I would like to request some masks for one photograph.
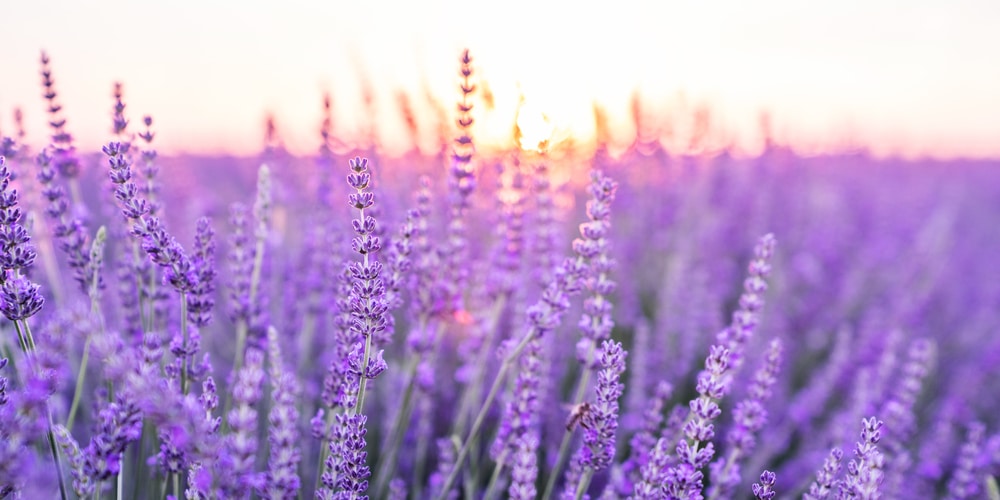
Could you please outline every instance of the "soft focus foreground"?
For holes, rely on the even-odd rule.
[[[655,145],[637,144],[619,157],[581,158],[540,147],[487,155],[474,149],[472,62],[465,56],[455,140],[436,157],[355,158],[339,153],[325,123],[318,158],[293,158],[269,142],[259,161],[156,158],[152,119],[129,121],[120,86],[113,104],[114,136],[100,155],[76,152],[45,60],[45,83],[54,136],[44,149],[5,139],[0,177],[0,312],[0,498],[450,498],[1000,498],[993,478],[1000,470],[999,389],[990,384],[1000,369],[1000,284],[997,164],[982,163],[900,163],[847,155],[805,159],[775,146],[754,160],[719,155],[671,156]]]

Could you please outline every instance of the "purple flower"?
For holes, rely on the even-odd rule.
[[[884,492],[887,497],[899,496],[905,473],[913,462],[908,446],[916,429],[914,407],[925,379],[929,373],[935,357],[935,343],[926,339],[919,339],[911,343],[906,364],[902,368],[902,372],[895,390],[882,408],[888,432],[883,442],[887,462]]]
[[[348,183],[356,191],[349,195],[350,205],[359,211],[358,218],[352,221],[355,235],[352,241],[352,247],[363,259],[359,262],[352,262],[349,268],[353,282],[351,292],[351,312],[352,316],[351,333],[356,346],[362,345],[357,365],[360,386],[358,395],[359,405],[363,405],[363,400],[367,379],[374,379],[384,368],[384,362],[373,365],[380,369],[376,372],[369,369],[369,356],[373,351],[373,345],[379,335],[386,327],[387,306],[385,300],[385,288],[381,278],[382,264],[374,258],[381,249],[381,243],[377,234],[377,221],[373,216],[366,214],[365,209],[371,209],[375,202],[374,194],[370,191],[371,175],[368,169],[368,159],[356,158],[350,162],[351,173],[348,177]]]
[[[343,429],[342,439],[331,441],[331,449],[332,455],[339,455],[341,459],[335,469],[338,474],[338,487],[342,492],[350,494],[345,498],[360,499],[368,499],[364,494],[367,490],[370,470],[366,463],[367,459],[366,444],[366,423],[368,418],[364,415],[337,415],[337,426]],[[335,452],[333,447],[338,446]]]
[[[860,441],[856,445],[854,452],[855,457],[848,465],[848,474],[840,485],[839,498],[850,498],[873,499],[880,497],[880,487],[883,480],[884,459],[877,447],[881,437],[882,421],[872,417],[863,420],[863,428]]]
[[[41,308],[44,302],[39,285],[22,276],[5,279],[0,286],[0,311],[9,319],[13,321],[23,320],[36,314]]]
[[[394,331],[395,321],[391,311],[399,308],[403,303],[402,291],[405,276],[411,267],[410,257],[413,247],[412,239],[414,235],[421,216],[419,210],[409,210],[406,219],[400,228],[398,236],[392,243],[388,252],[386,269],[388,272],[383,275],[383,286],[385,290],[385,296],[384,300],[387,310],[385,315],[386,327],[378,337],[376,345],[387,345],[392,341],[391,337]]]
[[[142,119],[145,126],[145,130],[137,135],[142,139],[140,155],[142,163],[142,172],[147,182],[139,189],[146,201],[148,212],[151,216],[159,216],[162,208],[162,201],[158,198],[159,188],[155,180],[159,169],[156,163],[157,153],[152,146],[154,135],[151,129],[152,119],[150,116],[146,116]]]
[[[13,321],[22,320],[32,316],[40,310],[44,301],[39,291],[39,286],[28,279],[25,275],[34,262],[35,252],[32,246],[28,244],[30,238],[20,220],[22,216],[18,203],[18,195],[16,190],[10,189],[10,172],[6,166],[4,157],[0,157],[0,311],[9,319]]]
[[[321,399],[325,407],[330,408],[337,406],[347,408],[350,401],[348,391],[350,367],[349,358],[356,341],[351,332],[351,301],[352,279],[349,268],[345,265],[341,273],[335,278],[338,285],[336,299],[337,312],[333,321],[335,329],[333,343],[333,355],[323,383]]]
[[[113,97],[115,98],[115,102],[113,106],[113,132],[119,139],[128,142],[125,138],[125,133],[128,125],[128,121],[124,115],[125,105],[122,98],[123,96],[122,85],[119,81],[114,83]]]
[[[825,460],[821,469],[817,472],[815,481],[810,486],[808,491],[804,494],[803,498],[807,500],[825,500],[835,489],[841,468],[841,463],[843,456],[843,452],[838,448],[833,448]]]
[[[673,391],[673,386],[665,381],[660,381],[652,398],[647,399],[647,406],[643,412],[640,430],[635,433],[629,442],[631,453],[622,466],[622,474],[615,486],[619,495],[626,496],[634,493],[635,485],[638,485],[643,478],[643,470],[652,460],[652,456],[658,443],[657,436],[663,420],[663,410],[666,403]],[[654,490],[650,489],[644,495],[652,495]],[[636,350],[637,357],[640,351]]]
[[[464,287],[468,279],[469,267],[466,257],[468,250],[466,213],[470,206],[470,199],[476,185],[475,168],[472,162],[475,148],[471,134],[471,126],[474,121],[470,114],[472,108],[471,95],[476,87],[469,81],[472,74],[471,58],[467,49],[462,55],[462,98],[458,105],[460,115],[457,121],[460,128],[459,136],[454,141],[448,180],[448,200],[449,206],[446,239],[440,248],[443,271],[442,284],[446,291],[448,312],[463,311],[462,296]]]
[[[18,193],[16,189],[12,189],[10,185],[12,175],[6,163],[6,158],[0,155],[0,268],[9,271],[14,270],[25,272],[32,266],[36,256],[34,248],[28,244],[30,237],[21,222],[22,212],[18,205]]]
[[[119,395],[114,402],[108,404],[100,412],[98,425],[90,442],[84,453],[84,471],[96,482],[104,481],[119,473],[121,466],[121,462],[126,446],[139,438],[142,425],[142,413],[136,404]]]
[[[956,465],[949,481],[947,498],[957,500],[962,499],[981,498],[983,481],[982,462],[980,458],[983,450],[983,444],[985,433],[985,426],[979,422],[974,422],[968,426],[966,439],[960,448]]]
[[[542,364],[539,339],[535,338],[530,341],[519,361],[520,367],[511,400],[507,404],[495,439],[490,453],[495,459],[502,456],[507,457],[517,453],[517,448],[525,443],[518,443],[521,437],[534,431],[538,423],[538,387]]]
[[[84,455],[75,439],[73,439],[69,432],[64,426],[57,425],[53,428],[55,439],[63,453],[70,468],[70,473],[73,479],[73,490],[80,497],[85,497],[89,496],[94,492],[95,486],[90,475],[84,470]]]
[[[593,470],[600,470],[609,466],[615,455],[615,435],[618,425],[618,400],[623,392],[624,385],[620,383],[620,378],[625,369],[625,358],[627,354],[619,342],[605,340],[601,345],[600,362],[602,367],[598,373],[595,402],[583,416],[581,425],[585,430],[583,438],[584,445],[582,457],[583,465]]]
[[[120,203],[123,215],[130,221],[132,233],[142,241],[142,247],[152,262],[165,270],[164,280],[181,293],[190,292],[198,280],[191,262],[177,241],[165,231],[158,217],[147,216],[148,208],[146,202],[139,195],[138,189],[132,180],[131,163],[122,144],[117,142],[111,142],[103,150],[108,159],[111,171],[110,177],[115,187],[115,197]]]
[[[443,438],[439,438],[436,443],[439,451],[437,468],[428,480],[430,488],[431,498],[443,497],[449,500],[454,500],[458,498],[458,492],[453,490],[451,486],[447,484],[447,479],[455,468],[456,454],[456,444],[451,439]],[[441,491],[446,488],[448,491]]]
[[[743,360],[743,348],[753,334],[760,319],[759,316],[764,304],[764,294],[767,289],[767,279],[771,270],[770,261],[774,251],[775,239],[772,234],[767,234],[759,239],[754,249],[754,258],[748,266],[748,275],[744,283],[744,290],[739,299],[739,307],[733,314],[731,324],[720,332],[717,336],[717,340],[720,344],[725,345],[730,352],[730,366],[734,373],[741,367]]]
[[[511,480],[508,490],[509,499],[520,500],[534,500],[537,496],[536,482],[538,475],[537,451],[539,447],[539,438],[536,432],[530,432],[517,436],[514,440],[514,450],[511,461]]]
[[[230,223],[231,229],[229,261],[229,307],[231,320],[236,323],[250,321],[250,277],[252,273],[254,254],[253,247],[249,244],[247,211],[246,206],[240,203],[234,203],[230,208]]]
[[[339,413],[334,416],[334,422],[329,444],[329,452],[321,478],[323,487],[317,494],[317,498],[326,499],[348,499],[367,498],[364,494],[367,490],[370,470],[367,464],[366,439],[365,441],[367,416],[361,414],[351,415]]]
[[[46,430],[48,413],[47,401],[54,390],[46,370],[27,370],[22,387],[18,390],[6,393],[7,402],[0,406],[0,497],[21,488],[30,477],[27,473],[31,470],[37,459],[31,447],[43,437]]]
[[[263,498],[283,500],[297,498],[300,482],[297,470],[301,455],[298,443],[298,421],[299,413],[296,407],[296,400],[298,386],[292,373],[287,371],[283,363],[277,331],[272,327],[268,333],[268,346],[270,361],[271,395],[273,400],[269,417],[269,431],[270,455]]]
[[[8,400],[7,392],[8,384],[8,380],[6,377],[0,376],[0,406],[7,404]],[[0,371],[7,367],[9,362],[8,358],[0,358]]]
[[[262,394],[261,384],[264,377],[263,365],[264,357],[261,351],[250,346],[246,351],[245,364],[238,373],[233,392],[233,407],[227,416],[231,432],[226,442],[224,457],[220,457],[221,469],[218,476],[222,479],[221,492],[226,498],[243,498],[259,486],[260,478],[254,471],[255,457],[258,450],[257,429],[257,410],[253,407],[260,401]]]
[[[215,303],[213,295],[215,290],[215,250],[214,233],[207,218],[203,217],[198,220],[197,225],[192,263],[197,278],[191,291],[187,296],[188,316],[190,321],[199,328],[207,326],[212,317],[212,310]]]
[[[776,493],[773,489],[776,479],[775,473],[765,470],[760,477],[760,482],[752,484],[752,491],[755,497],[760,500],[770,500],[775,497]]]
[[[588,221],[579,226],[581,237],[573,241],[574,251],[588,260],[589,270],[588,276],[584,283],[591,295],[584,301],[584,311],[579,323],[583,338],[577,349],[583,356],[580,360],[586,369],[596,369],[592,366],[597,357],[593,355],[598,343],[609,338],[614,324],[611,314],[612,308],[609,296],[616,290],[616,284],[609,276],[615,264],[609,253],[609,243],[606,237],[610,224],[610,206],[614,199],[617,184],[598,170],[591,173],[591,183],[588,188],[591,198],[587,204]]]
[[[746,399],[737,403],[733,411],[734,424],[727,434],[727,443],[729,447],[726,454],[711,464],[712,478],[712,485],[709,491],[709,498],[716,498],[729,496],[738,483],[741,476],[740,460],[752,453],[756,440],[755,434],[763,428],[768,418],[767,404],[779,370],[783,351],[781,342],[775,338],[771,343],[766,355],[764,363],[755,374]]]
[[[70,217],[69,212],[69,204],[64,189],[55,182],[56,172],[53,166],[54,160],[49,151],[43,150],[37,157],[36,163],[39,169],[37,176],[43,195],[48,203],[44,213],[55,223],[54,232],[59,248],[67,255],[68,263],[73,272],[74,278],[85,293],[89,293],[90,285],[87,272],[89,261],[86,230],[83,221],[78,217]],[[103,281],[97,285],[103,287]]]
[[[643,466],[641,472],[641,481],[636,484],[633,494],[629,499],[640,500],[657,500],[664,497],[663,486],[667,483],[671,462],[671,456],[669,451],[671,444],[671,440],[661,437],[649,454],[649,459]]]
[[[221,417],[214,417],[212,413],[217,409],[219,402],[216,385],[212,376],[208,376],[203,382],[202,387],[202,393],[199,398],[205,412],[205,418],[208,423],[210,433],[214,434],[219,428],[221,424]]]
[[[66,120],[61,114],[62,106],[58,103],[48,56],[42,51],[41,60],[41,73],[43,78],[42,82],[44,91],[43,95],[48,102],[49,124],[52,130],[51,136],[55,166],[64,178],[72,180],[78,176],[80,171],[80,162],[76,155],[76,150],[72,143],[72,136],[65,130]]]
[[[696,389],[700,397],[690,401],[690,417],[683,429],[684,437],[677,446],[678,463],[669,470],[665,487],[668,498],[694,498],[701,499],[703,473],[701,469],[706,466],[714,454],[714,446],[711,442],[715,435],[713,422],[721,413],[717,401],[723,397],[727,389],[725,382],[730,358],[728,348],[717,345],[712,347],[710,355],[706,358],[704,370],[699,374]]]

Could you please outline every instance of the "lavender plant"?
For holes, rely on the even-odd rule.
[[[536,153],[496,151],[474,140],[472,111],[490,107],[465,52],[461,58],[459,104],[448,158],[357,150],[333,128],[334,108],[326,101],[319,159],[280,154],[272,130],[267,168],[226,160],[157,155],[151,117],[131,129],[121,86],[114,93],[104,175],[89,175],[94,152],[76,148],[45,56],[42,77],[52,136],[37,146],[5,139],[0,164],[0,370],[0,498],[273,498],[514,499],[865,498],[993,498],[1000,465],[998,373],[1000,269],[991,253],[1000,236],[994,218],[1000,183],[995,162],[948,165],[833,155],[815,159],[771,152],[750,160],[731,155],[675,154],[647,142],[618,153],[604,146],[591,157],[578,145]],[[40,198],[23,195],[33,176],[38,179]],[[346,165],[346,182],[334,183],[336,165]],[[226,210],[231,223],[212,225]]]

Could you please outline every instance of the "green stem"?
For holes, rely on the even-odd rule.
[[[47,435],[50,451],[52,455],[57,474],[60,493],[62,500],[66,500],[67,494],[63,476],[61,462],[53,430],[51,412],[46,401],[47,425],[48,423]],[[34,369],[33,362],[33,357],[36,346],[29,326],[25,318],[13,322],[29,365]]]
[[[30,349],[27,343],[27,341],[20,327],[16,321],[14,324],[18,339],[19,346],[24,353],[29,353]]]
[[[155,284],[155,279],[151,280],[149,293],[144,295],[143,291],[145,286],[142,273],[136,272],[135,277],[136,285],[137,305],[139,312],[141,325],[144,335],[153,330],[153,318],[154,314],[153,299],[155,292],[152,288]],[[133,241],[132,250],[132,256],[135,269],[139,269],[139,265],[142,263],[140,251],[140,247],[138,241]],[[155,269],[150,271],[155,274]],[[148,304],[148,313],[146,311]]]
[[[305,376],[309,371],[312,359],[310,356],[305,356],[306,353],[310,353],[312,348],[314,333],[315,335],[316,318],[313,313],[308,313],[305,317],[301,333],[299,337],[299,353],[302,353],[299,362],[298,375],[300,380],[305,380]]]
[[[168,488],[169,478],[161,483],[161,486],[160,497],[162,500],[166,500]],[[169,473],[168,478],[173,475],[173,473]]]
[[[326,464],[325,463],[329,455],[329,441],[325,439],[320,439],[320,453],[317,470],[317,474],[315,486],[315,491],[319,491],[322,480],[322,476],[325,471]],[[336,407],[326,412],[325,425],[324,430],[328,432],[332,425],[335,415],[341,413],[341,407]]]
[[[262,237],[258,237],[255,244],[255,251],[248,296],[248,303],[250,310],[250,314],[253,314],[254,305],[256,304],[257,296],[262,274],[263,257],[265,246],[265,239]],[[237,329],[236,349],[233,373],[237,374],[242,367],[244,362],[246,344],[249,331],[248,317],[237,320],[236,331]],[[227,394],[223,410],[223,415],[227,415],[231,404],[231,394]],[[227,423],[224,423],[224,430],[228,428]]]
[[[483,500],[493,500],[497,494],[496,487],[498,483],[501,472],[506,464],[507,455],[509,451],[505,449],[496,462],[484,495]]]
[[[51,414],[47,407],[46,410],[49,413],[48,418],[48,427],[47,434],[50,452],[52,455],[56,469],[61,499],[66,500],[68,497],[66,487],[64,481],[61,463],[52,426]],[[46,402],[46,407],[48,406]]]
[[[430,435],[427,433],[420,433],[417,442],[412,482],[413,486],[412,499],[420,499],[424,498],[422,492],[424,480],[426,459],[424,460],[428,453],[428,449],[430,445]],[[421,412],[420,418],[420,422],[431,417],[425,412]]]
[[[550,498],[554,491],[555,485],[568,454],[574,433],[570,432],[565,432],[561,441],[557,457],[549,474],[544,492],[541,498],[546,499]],[[588,368],[593,361],[595,350],[595,343],[591,342],[586,358],[587,362],[579,379],[575,391],[573,400],[571,402],[574,408],[583,402],[583,401],[592,371]]]
[[[740,459],[738,450],[734,449],[731,449],[726,458],[726,462],[722,472],[719,476],[721,478],[729,478],[729,473],[736,460]],[[717,488],[713,488],[711,495],[709,495],[708,500],[715,500],[719,498],[723,488],[721,486]]]
[[[245,355],[245,349],[248,332],[248,326],[245,320],[239,318],[236,325],[236,349],[233,370],[233,377],[237,376],[243,364]],[[223,419],[220,431],[224,434],[229,428],[228,418],[226,418],[231,408],[232,402],[232,391],[226,391],[222,410]]]
[[[575,500],[581,500],[589,487],[591,481],[594,473],[593,469],[586,467],[575,494]]]
[[[133,487],[133,494],[130,498],[138,498],[140,485],[142,482],[139,478],[143,478],[145,463],[143,459],[147,443],[152,433],[149,421],[144,418],[141,430],[140,436],[137,442],[137,447],[135,457],[134,473],[136,478]]]
[[[404,391],[402,403],[393,424],[392,433],[385,452],[381,457],[377,471],[373,498],[383,498],[387,486],[395,470],[397,453],[402,443],[407,423],[411,419],[413,409],[412,398],[414,391],[416,374],[419,363],[419,357],[411,360],[406,372],[407,385]]]
[[[116,475],[116,483],[115,500],[120,500],[124,497],[122,495],[124,488],[124,471],[125,463],[124,458],[125,454],[123,452],[121,458],[120,456],[122,470]]]
[[[189,338],[187,311],[188,312],[186,297],[186,292],[181,292],[180,296],[181,308],[180,315],[181,313],[180,323],[182,338],[182,347],[183,355],[181,377],[181,386],[182,394],[186,395],[188,392],[188,359],[189,357],[187,353]]]
[[[533,329],[522,339],[515,349],[506,356],[500,367],[489,392],[470,430],[469,436],[464,442],[456,457],[454,466],[442,487],[437,497],[438,500],[445,500],[451,487],[455,482],[459,473],[463,469],[463,465],[476,435],[478,434],[485,420],[493,401],[496,397],[503,383],[510,368],[536,333]]]
[[[356,415],[362,413],[366,394],[366,390],[368,379],[367,372],[367,368],[369,361],[371,349],[371,335],[365,336],[365,341],[361,366],[361,373],[359,383],[358,399],[355,406],[349,414]]]
[[[471,415],[471,410],[481,394],[482,380],[485,376],[489,358],[493,353],[492,349],[482,348],[479,353],[473,378],[467,386],[467,390],[463,392],[462,398],[459,406],[458,419],[452,429],[452,434],[463,435],[468,420]],[[491,346],[496,332],[500,316],[506,304],[506,294],[494,302],[494,306],[490,313],[488,325],[488,335],[484,340],[484,346]]]
[[[74,394],[68,415],[66,424],[67,430],[72,431],[84,388],[84,383],[89,357],[89,350],[91,343],[91,336],[88,334],[84,347],[76,382]]]

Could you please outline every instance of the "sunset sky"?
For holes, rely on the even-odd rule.
[[[645,105],[644,117],[672,150],[688,143],[695,112],[708,109],[712,140],[751,155],[761,149],[761,114],[769,113],[775,138],[805,153],[866,146],[878,155],[1000,157],[1000,6],[996,0],[799,2],[790,0],[693,2],[689,1],[602,2],[512,0],[505,2],[443,1],[272,1],[86,2],[68,1],[6,2],[0,9],[0,46],[4,55],[0,80],[0,132],[12,133],[14,107],[23,107],[30,142],[39,147],[47,134],[38,63],[40,50],[48,51],[69,127],[82,150],[95,150],[110,137],[111,84],[123,81],[128,113],[136,124],[144,113],[153,115],[159,148],[166,152],[253,154],[261,149],[265,116],[271,112],[288,149],[305,155],[317,149],[322,96],[327,90],[333,96],[336,132],[350,142],[361,139],[375,122],[380,145],[393,154],[410,146],[397,104],[405,93],[422,127],[421,147],[431,148],[438,128],[431,97],[451,110],[457,94],[458,58],[463,47],[471,49],[477,74],[495,97],[492,111],[478,103],[476,136],[485,144],[507,144],[520,94],[531,113],[545,113],[557,135],[585,143],[594,140],[593,104],[606,110],[616,143],[629,143],[634,135],[629,103],[636,93]],[[362,88],[372,88],[376,116],[366,116]]]

